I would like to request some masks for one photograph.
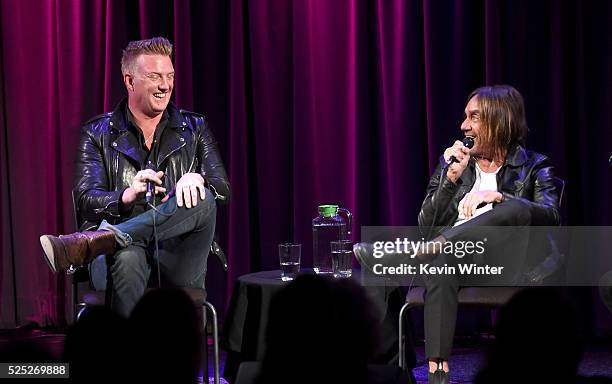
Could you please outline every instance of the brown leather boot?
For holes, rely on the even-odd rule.
[[[44,235],[39,238],[44,252],[47,263],[54,273],[65,271],[71,265],[80,266],[90,261],[97,256],[103,254],[111,254],[115,252],[117,246],[113,232],[109,231],[86,231],[82,232],[78,232],[68,235],[61,235],[58,237],[50,235]]]

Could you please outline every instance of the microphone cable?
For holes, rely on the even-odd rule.
[[[155,196],[153,196],[152,203],[146,203],[154,210],[153,217],[153,235],[155,247],[154,253],[154,257],[156,261],[157,273],[158,288],[161,288],[160,259],[159,261],[159,246],[158,241],[157,230],[156,217],[157,213],[162,213],[157,210],[155,200],[156,202]]]
[[[435,224],[436,219],[439,206],[437,203],[435,207],[431,225],[430,224],[426,239],[429,241],[431,236],[431,233]],[[437,191],[438,196],[441,190],[441,186],[443,181],[443,176],[445,172],[451,163],[447,163],[445,166],[441,167],[441,171],[439,183]],[[407,292],[410,292],[412,289],[416,275],[417,274],[412,274],[412,276],[409,283]],[[415,254],[415,258],[418,263],[418,259],[416,256],[416,249],[412,249]],[[401,339],[399,342],[402,343]]]
[[[447,165],[441,167],[441,171],[439,179],[439,184],[435,195],[439,195],[441,191],[444,178],[444,174],[448,169],[450,165],[450,163],[445,164]],[[436,220],[439,207],[439,204],[436,203],[435,206],[434,213],[431,224],[428,231],[426,239],[429,241],[431,237],[432,231]]]
[[[156,207],[156,200],[154,196],[153,199],[147,204],[150,208],[154,210],[153,217],[153,236],[155,247],[154,253],[154,257],[156,260],[158,286],[158,288],[161,288],[160,259],[159,261],[159,248],[157,230],[156,215],[158,214],[165,217],[171,217],[173,214],[166,214],[160,211]]]
[[[436,192],[434,195],[439,197],[444,179],[444,176],[451,164],[458,160],[452,155],[443,167],[442,165],[439,180],[439,184]],[[433,229],[435,225],[439,208],[439,204],[435,204],[434,212],[431,224],[429,227],[426,240],[430,242]],[[473,136],[466,136],[462,141],[465,147],[470,149],[474,146],[475,142]],[[413,275],[409,285],[409,291],[412,287],[413,282],[415,276]],[[415,253],[416,255],[416,250],[413,250]]]
[[[452,162],[450,162],[441,167],[441,170],[439,180],[439,184],[435,195],[439,195],[441,190],[445,172],[447,171],[449,167]],[[430,240],[433,228],[436,220],[439,207],[439,204],[435,204],[434,213],[431,224],[429,227],[426,239],[428,241]],[[416,274],[412,274],[412,276],[408,285],[408,288],[406,292],[410,292],[412,290]],[[419,261],[416,255],[416,249],[412,249],[415,254],[415,260]],[[397,342],[401,343],[404,341],[400,340]],[[397,358],[403,358],[401,355]],[[473,140],[472,143],[473,146]]]

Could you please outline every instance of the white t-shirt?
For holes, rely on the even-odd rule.
[[[486,173],[481,170],[476,162],[476,179],[473,187],[470,192],[475,192],[488,190],[493,191],[497,191],[497,183],[496,176],[501,168],[500,166],[494,173]],[[484,206],[476,209],[473,216],[469,219],[464,216],[461,209],[465,200],[465,196],[459,203],[459,215],[453,226],[456,226],[462,224],[479,215],[492,209],[493,208],[492,203],[488,203]]]

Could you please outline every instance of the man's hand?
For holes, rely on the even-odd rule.
[[[131,206],[136,201],[142,198],[146,192],[147,188],[147,181],[151,181],[155,183],[155,194],[161,193],[167,190],[161,186],[162,184],[163,171],[156,172],[150,169],[146,169],[138,172],[134,177],[129,187],[126,189],[122,195],[122,203],[126,206]]]
[[[186,208],[190,208],[197,205],[198,201],[198,192],[203,201],[205,198],[204,178],[199,174],[195,173],[187,173],[182,176],[176,185],[176,190],[177,206],[182,207],[184,202]]]
[[[448,166],[447,177],[455,184],[467,166],[470,157],[469,153],[470,149],[464,146],[463,142],[456,140],[452,147],[447,148],[444,153],[444,159],[448,162],[451,156],[453,156],[460,162],[458,163],[454,162]]]
[[[466,219],[471,218],[474,214],[476,210],[481,204],[494,203],[498,203],[503,200],[503,196],[500,192],[494,191],[480,191],[474,192],[467,193],[460,203],[458,207],[459,212],[463,214]]]

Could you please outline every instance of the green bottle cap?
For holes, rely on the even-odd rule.
[[[318,207],[318,211],[321,216],[326,217],[332,217],[336,215],[339,207],[338,205],[321,205],[319,206]]]

